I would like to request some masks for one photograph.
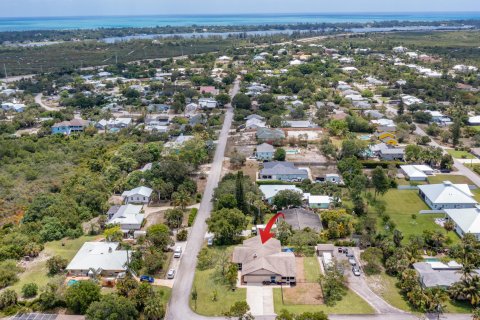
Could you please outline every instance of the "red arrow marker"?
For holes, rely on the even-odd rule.
[[[268,240],[274,236],[274,234],[270,232],[271,228],[272,228],[276,221],[280,216],[284,218],[285,220],[285,218],[284,214],[280,212],[281,213],[277,213],[274,217],[273,216],[267,224],[265,229],[259,229],[261,241],[262,241],[262,244],[266,243]]]

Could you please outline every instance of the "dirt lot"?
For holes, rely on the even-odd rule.
[[[298,148],[292,147],[294,148],[287,147],[289,146],[284,147],[285,150],[298,150],[298,154],[289,154],[287,153],[286,159],[287,161],[296,162],[317,162],[326,163],[327,159],[319,152],[316,146],[312,145],[311,145],[306,148]]]
[[[297,276],[297,284],[295,287],[287,288],[283,288],[283,294],[284,300],[286,305],[318,305],[323,304],[323,298],[321,288],[318,283],[306,283],[304,273],[304,263],[303,258],[297,256],[296,260]]]
[[[259,163],[255,160],[247,160],[244,167],[242,169],[244,175],[248,175],[252,180],[252,181],[256,181],[257,173],[259,169]]]
[[[332,165],[333,166],[310,166],[310,169],[313,177],[323,177],[327,174],[331,174],[338,173],[338,171],[337,167]]]
[[[299,138],[299,136],[306,136],[308,141],[314,141],[321,140],[323,134],[322,130],[310,130],[306,129],[304,130],[296,129],[292,130],[288,129],[286,130],[287,136],[287,140],[291,137]]]

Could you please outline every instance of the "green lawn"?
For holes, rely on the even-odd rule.
[[[453,157],[457,159],[476,159],[476,157],[470,153],[466,151],[459,151],[451,149],[448,149],[447,152]]]
[[[160,293],[161,299],[161,303],[165,305],[167,305],[170,299],[172,289],[168,287],[158,286],[154,286],[153,288],[155,292],[156,292]]]
[[[304,260],[304,270],[305,280],[308,282],[317,282],[320,276],[320,268],[317,257],[305,257]]]
[[[194,282],[194,286],[198,292],[197,306],[196,310],[194,300],[190,300],[190,307],[199,314],[207,316],[220,316],[227,311],[228,311],[233,304],[238,301],[246,301],[246,289],[242,288],[238,288],[234,291],[229,290],[226,286],[218,282],[214,277],[215,269],[211,269],[203,271],[196,270]],[[212,301],[212,297],[215,290],[217,291],[217,301]]]
[[[468,184],[473,185],[473,182],[468,178],[462,175],[437,175],[428,177],[429,184],[439,184],[445,181],[449,181],[456,184]]]
[[[390,304],[395,307],[399,309],[411,312],[412,310],[407,302],[400,293],[398,288],[396,287],[397,279],[384,273],[380,273],[382,274],[367,277],[367,281],[369,282],[369,286],[375,293],[381,297]]]
[[[68,239],[47,243],[46,242],[44,252],[50,256],[58,255],[61,256],[69,261],[73,258],[84,242],[93,241],[96,237],[88,236],[83,236],[76,239]],[[27,283],[36,283],[41,290],[52,278],[47,275],[48,271],[46,265],[46,260],[37,262],[33,261],[31,267],[29,267],[27,271],[19,275],[19,281],[12,286],[12,289],[20,293],[22,286]]]
[[[292,313],[298,314],[306,312],[314,312],[323,311],[328,314],[373,314],[374,312],[373,308],[366,302],[351,290],[348,290],[343,299],[334,306],[330,307],[325,305],[286,305],[282,303],[282,294],[280,288],[274,288],[274,309],[277,314],[283,309],[285,309]]]
[[[391,217],[392,221],[396,224],[396,228],[402,232],[404,236],[404,242],[408,241],[409,235],[420,234],[425,230],[435,230],[446,231],[434,222],[434,219],[444,217],[444,214],[426,214],[424,215],[418,214],[420,210],[428,210],[429,208],[420,197],[417,190],[406,190],[390,189],[384,196],[379,198],[385,201],[386,205],[386,213]],[[460,238],[450,231],[449,236],[452,241],[458,241]],[[383,229],[383,225],[381,220],[379,217],[378,222],[379,229]],[[412,214],[416,213],[416,219],[412,219]],[[375,213],[371,213],[377,217],[378,217]]]

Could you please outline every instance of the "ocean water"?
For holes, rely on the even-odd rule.
[[[132,27],[179,26],[189,26],[196,25],[200,26],[245,25],[286,24],[311,23],[339,23],[344,22],[365,23],[377,21],[388,21],[392,20],[407,21],[436,21],[467,20],[471,19],[480,20],[480,12],[469,12],[457,13],[373,13],[313,14],[250,14],[228,15],[185,15],[151,16],[125,16],[67,17],[21,18],[0,18],[0,32],[9,31],[86,29]]]

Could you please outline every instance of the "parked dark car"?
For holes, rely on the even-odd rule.
[[[143,282],[154,283],[154,278],[150,276],[146,275],[142,275],[141,277],[140,275],[140,281]]]

